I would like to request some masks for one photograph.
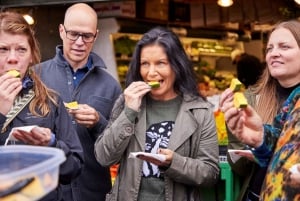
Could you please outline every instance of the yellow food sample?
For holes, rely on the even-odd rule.
[[[148,82],[148,85],[152,88],[158,88],[160,85],[161,84],[157,81],[150,81],[152,82]]]
[[[7,72],[9,74],[15,77],[20,77],[20,72],[16,70],[11,70]]]
[[[230,89],[232,89],[233,92],[236,92],[240,90],[242,86],[242,83],[236,78],[234,78],[231,80]]]
[[[78,105],[77,101],[72,101],[74,102],[65,103],[65,107],[67,107],[69,109],[78,109],[79,105]]]
[[[23,189],[22,189],[21,193],[24,195],[25,195],[29,196],[27,197],[38,198],[45,194],[44,190],[45,191],[43,187],[42,181],[39,179],[41,178],[35,177],[33,181],[27,186]]]
[[[5,196],[4,197],[0,199],[2,201],[27,201],[36,200],[42,197],[45,193],[45,191],[41,182],[42,182],[38,177],[34,177],[33,181],[32,181],[28,184],[18,191],[9,195]]]
[[[246,107],[248,103],[247,104],[247,100],[242,92],[235,92],[234,95],[234,106],[237,108],[244,108]]]

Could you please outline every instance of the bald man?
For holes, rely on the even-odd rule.
[[[76,201],[100,201],[105,200],[105,195],[111,190],[111,181],[110,172],[108,167],[102,167],[96,160],[94,154],[94,143],[103,130],[106,126],[114,103],[122,91],[119,83],[105,70],[106,66],[100,57],[91,51],[99,32],[97,28],[97,15],[93,8],[86,4],[82,3],[77,3],[68,8],[65,14],[64,23],[59,25],[59,32],[63,45],[56,46],[56,54],[53,58],[42,63],[38,71],[42,79],[47,86],[57,91],[66,103],[77,101],[78,108],[68,110],[73,119],[73,123],[76,128],[83,147],[85,159],[84,167],[80,175],[69,185],[63,186],[64,190],[61,194],[61,197],[53,200]]]

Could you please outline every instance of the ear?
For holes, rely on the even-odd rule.
[[[95,42],[97,38],[100,33],[98,28],[96,31],[96,36],[94,40]]]
[[[64,28],[62,24],[60,24],[58,28],[59,30],[60,38],[63,39],[63,38],[64,34],[63,36],[64,32]]]

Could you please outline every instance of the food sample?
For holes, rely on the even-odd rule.
[[[232,89],[233,92],[236,92],[240,90],[242,86],[242,84],[237,78],[233,78],[231,81],[230,87],[228,88]]]
[[[78,101],[72,101],[74,102],[64,103],[64,104],[67,109],[78,109],[79,107],[78,103],[76,102]]]
[[[16,70],[9,70],[7,73],[15,77],[20,77],[20,72]]]
[[[161,84],[157,81],[150,81],[152,82],[148,82],[148,85],[152,88],[158,88],[160,85]]]
[[[34,177],[34,178],[29,181],[31,182],[29,182],[24,185],[20,186],[20,188],[17,188],[10,193],[6,195],[0,197],[1,198],[0,200],[3,201],[29,201],[36,200],[42,197],[46,193],[42,183],[44,181],[41,181],[39,177]]]
[[[237,108],[244,108],[246,107],[248,103],[247,104],[247,100],[242,92],[235,92],[234,95],[234,106]]]

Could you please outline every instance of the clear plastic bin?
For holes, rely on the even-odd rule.
[[[58,183],[59,169],[59,165],[66,160],[64,153],[62,150],[55,148],[36,146],[21,145],[0,146],[0,201],[33,201],[38,200],[57,187]]]

